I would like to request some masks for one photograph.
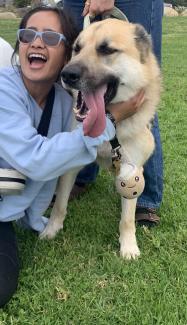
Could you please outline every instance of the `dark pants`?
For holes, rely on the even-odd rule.
[[[153,49],[160,64],[161,58],[161,48],[162,26],[163,4],[163,0],[116,0],[114,5],[125,13],[130,22],[142,24],[151,36],[153,44]],[[163,171],[162,150],[157,116],[156,115],[153,125],[152,132],[154,136],[156,146],[153,154],[145,165],[144,167],[145,187],[144,191],[138,199],[137,205],[141,207],[156,208],[160,206],[162,200],[163,184]],[[83,19],[81,15],[84,5],[84,1],[70,0],[64,0],[64,9],[67,9],[70,14],[74,17],[77,26],[81,31],[82,27]],[[81,183],[88,183],[94,181],[98,172],[98,167],[96,163],[87,166],[79,173],[77,181]]]
[[[13,226],[11,222],[0,222],[0,308],[4,306],[10,299],[16,290],[18,282],[19,269],[19,265],[18,252],[15,233]]]

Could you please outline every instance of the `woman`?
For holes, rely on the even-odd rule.
[[[0,70],[0,118],[1,122],[0,135],[0,168],[12,168],[26,176],[26,186],[20,195],[1,195],[0,208],[0,307],[8,302],[15,291],[18,283],[19,267],[18,250],[12,221],[17,220],[20,224],[39,232],[43,231],[47,222],[43,215],[50,203],[54,193],[58,177],[72,168],[91,163],[95,160],[98,145],[113,138],[115,134],[115,129],[110,119],[106,119],[106,128],[102,134],[96,138],[85,137],[81,125],[69,133],[72,117],[72,98],[59,84],[55,83],[59,76],[61,70],[71,55],[71,47],[76,35],[72,23],[60,8],[54,8],[42,6],[31,10],[23,17],[17,34],[18,38],[15,49],[14,56],[18,51],[20,65]],[[136,111],[143,99],[143,95],[141,91],[128,102],[108,107],[117,122]],[[42,136],[37,130],[43,111],[51,93],[55,88],[53,109],[47,136]]]
[[[159,63],[161,63],[161,49],[162,27],[163,4],[163,0],[93,0],[86,0],[88,1],[80,0],[64,0],[63,5],[64,9],[71,13],[80,32],[82,28],[84,15],[88,14],[92,16],[96,16],[105,11],[110,10],[115,6],[121,10],[127,17],[130,22],[134,23],[138,23],[142,25],[152,37],[153,49]],[[155,141],[155,149],[153,154],[144,166],[144,170],[145,186],[144,191],[137,201],[136,217],[136,221],[140,224],[148,226],[154,226],[159,222],[159,218],[155,210],[159,208],[162,201],[163,183],[163,172],[162,149],[157,115],[156,114],[153,124],[152,130]],[[89,167],[85,167],[79,174],[77,180],[78,184],[82,186],[80,190],[81,192],[83,185],[95,179],[98,171],[98,166],[92,163]]]

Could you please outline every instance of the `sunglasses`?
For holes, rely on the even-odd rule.
[[[62,34],[55,32],[51,31],[47,31],[41,32],[30,29],[20,29],[17,31],[17,35],[19,42],[21,42],[25,44],[31,43],[36,40],[37,37],[41,37],[40,38],[43,42],[45,45],[53,47],[54,46],[58,46],[62,40],[63,41],[66,42],[66,37]]]

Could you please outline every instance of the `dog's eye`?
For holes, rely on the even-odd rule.
[[[78,54],[80,52],[81,48],[79,44],[78,43],[76,44],[75,45],[73,49],[74,53]]]
[[[97,48],[97,52],[102,55],[110,55],[118,51],[117,49],[110,47],[109,47],[107,43],[103,43]]]

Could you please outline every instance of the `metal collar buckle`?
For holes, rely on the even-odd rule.
[[[121,155],[120,151],[121,145],[117,146],[119,147],[113,148],[111,149],[112,157],[112,161],[117,161],[121,160]]]

